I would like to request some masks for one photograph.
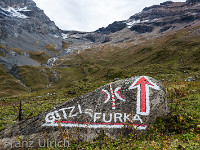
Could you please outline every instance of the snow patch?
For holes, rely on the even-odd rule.
[[[125,22],[127,24],[128,28],[130,28],[135,24],[149,22],[151,22],[159,20],[160,19],[156,18],[152,20],[145,19],[147,20],[130,20],[130,19]]]
[[[139,20],[134,20],[126,23],[129,29],[130,28],[132,27],[132,25],[142,22]]]
[[[26,5],[24,8],[18,8],[15,10],[20,11],[27,11],[25,12],[30,11],[32,10],[28,10]]]
[[[28,10],[27,7],[22,8],[18,8],[8,7],[7,9],[3,8],[0,9],[4,9],[2,10],[9,12],[11,15],[10,16],[24,19],[29,18],[23,14],[20,13],[20,11],[30,11],[32,10]]]
[[[151,20],[142,20],[144,21],[140,21],[143,22],[149,22]]]
[[[67,39],[68,38],[68,34],[66,34],[62,33],[62,35],[63,39]]]

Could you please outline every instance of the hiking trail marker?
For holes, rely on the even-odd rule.
[[[144,115],[149,115],[150,113],[150,107],[149,92],[149,88],[152,88],[156,90],[160,90],[159,86],[158,86],[154,83],[147,77],[141,76],[143,77],[138,78],[129,88],[129,89],[133,89],[137,88],[137,106],[136,110],[137,114]]]
[[[126,97],[122,96],[120,92],[121,88],[122,87],[117,87],[114,91],[113,93],[112,83],[110,83],[110,87],[111,97],[110,95],[108,91],[103,89],[102,90],[103,94],[104,92],[106,99],[105,97],[104,103],[107,103],[110,99],[111,98],[112,98],[112,109],[116,109],[115,100],[115,98],[118,98],[119,100],[126,101],[124,98]]]

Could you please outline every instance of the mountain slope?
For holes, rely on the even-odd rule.
[[[61,30],[46,16],[42,10],[37,7],[35,3],[31,0],[16,0],[12,1],[2,0],[0,2],[0,37],[1,51],[2,55],[0,57],[0,62],[5,65],[9,69],[11,69],[13,65],[28,65],[39,66],[41,62],[34,59],[30,56],[36,55],[39,53],[44,57],[46,57],[46,61],[50,56],[56,56],[56,53],[59,52],[62,47],[62,39]],[[50,48],[47,46],[52,43],[54,44]]]
[[[64,46],[62,34],[61,30],[56,26],[54,22],[49,19],[42,10],[37,7],[35,3],[31,0],[0,0],[0,48],[1,80],[0,78],[1,83],[0,90],[2,91],[0,95],[3,96],[9,96],[22,93],[27,93],[33,90],[38,89],[45,89],[52,81],[53,76],[53,72],[50,68],[59,55],[68,54],[67,52],[63,51]],[[45,68],[47,64],[48,68]]]
[[[5,88],[5,83],[1,88],[2,91],[12,91],[2,95],[2,97],[18,93],[18,89],[23,88],[22,92],[39,91],[44,90],[63,89],[67,88],[72,94],[74,87],[78,88],[82,85],[97,83],[103,84],[103,81],[107,82],[116,78],[124,78],[139,75],[146,74],[151,76],[151,73],[156,74],[158,72],[162,74],[159,78],[165,77],[173,72],[180,74],[184,71],[189,72],[192,70],[199,70],[199,31],[200,22],[199,17],[199,2],[189,1],[185,3],[167,2],[146,8],[140,13],[133,15],[127,20],[113,23],[106,28],[95,32],[63,31],[58,29],[34,3],[30,0],[23,0],[13,4],[9,1],[1,2],[2,13],[8,13],[2,17],[5,23],[17,30],[11,30],[7,37],[1,39],[2,44],[0,54],[1,63],[6,65],[2,67],[3,73],[12,78],[12,82],[14,86],[9,86]],[[35,21],[35,25],[31,26],[31,30],[20,27]],[[10,24],[9,20],[16,22],[20,22],[21,26]],[[30,13],[30,9],[33,15],[27,16],[23,11]],[[16,10],[14,15],[8,12],[12,9]],[[41,26],[47,26],[43,31]],[[1,82],[8,80],[4,77]],[[18,33],[18,29],[23,31]],[[37,27],[38,22],[41,25]]]
[[[141,12],[134,15],[129,18],[129,19],[121,21],[116,21],[104,28],[100,28],[94,32],[89,32],[63,31],[67,35],[66,42],[70,43],[70,50],[78,53],[83,50],[94,47],[97,45],[112,44],[121,43],[125,41],[134,40],[136,45],[145,41],[151,38],[155,39],[162,36],[164,34],[169,34],[190,26],[196,26],[200,25],[200,8],[199,1],[193,0],[189,0],[186,2],[174,2],[168,1],[160,4],[145,8]]]
[[[169,32],[173,32],[190,25],[195,24],[199,24],[200,18],[200,7],[199,2],[194,3],[187,1],[189,2],[174,2],[168,1],[166,2],[159,4],[161,5],[156,5],[149,7],[144,8],[143,11],[132,16],[127,20],[112,23],[108,27],[99,29],[95,32],[110,34],[110,38],[111,37],[113,42],[118,42],[126,40],[135,39],[135,38],[143,36],[145,38],[162,36],[160,35],[165,34]],[[109,33],[114,33],[112,34]]]

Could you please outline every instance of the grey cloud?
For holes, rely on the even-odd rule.
[[[47,15],[56,23],[59,28],[66,30],[92,31],[96,30],[101,27],[105,27],[106,26],[114,21],[118,21],[127,19],[132,15],[139,12],[145,7],[160,3],[165,1],[167,0],[142,0],[138,1],[134,0],[50,0],[52,1],[46,0],[34,0],[40,8],[44,10]],[[178,1],[186,1],[184,0],[175,0]]]

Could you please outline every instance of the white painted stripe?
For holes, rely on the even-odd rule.
[[[107,99],[103,102],[106,103],[109,101],[110,97],[110,95],[108,91],[103,89],[101,90],[107,94]]]
[[[85,124],[73,124],[69,123],[69,124],[60,123],[61,128],[62,127],[75,127],[90,128],[123,128],[126,126],[122,125],[99,125],[87,124],[89,125]],[[44,128],[45,126],[48,127],[58,127],[59,125],[57,123],[49,124],[47,123],[42,125]],[[144,126],[134,126],[135,129],[142,130],[144,130],[148,127]]]
[[[121,87],[117,87],[114,92],[116,96],[119,100],[126,101],[126,100],[121,97],[118,93],[119,90],[121,90]]]

